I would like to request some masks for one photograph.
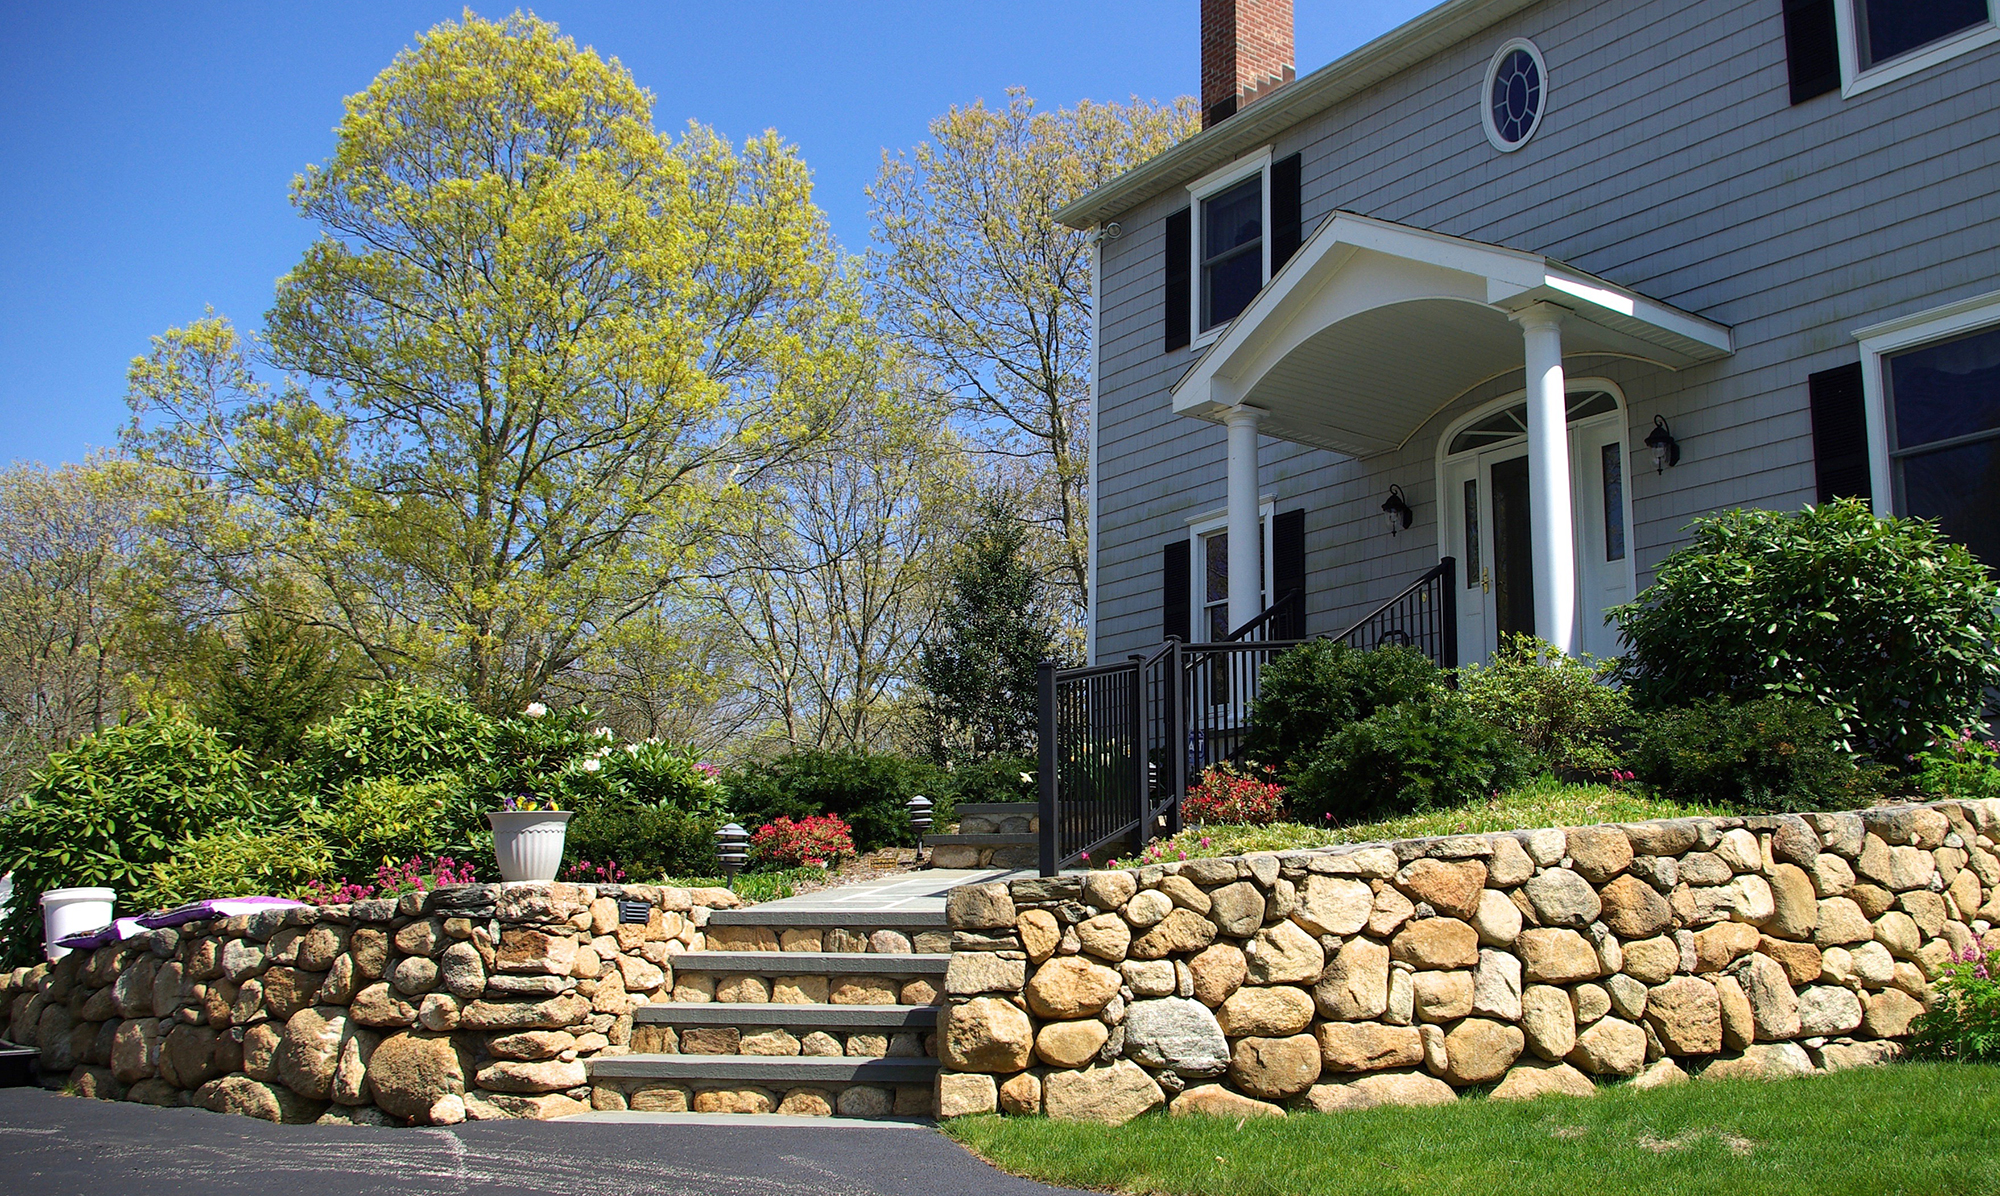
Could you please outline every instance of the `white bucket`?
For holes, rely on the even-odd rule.
[[[496,860],[503,882],[512,884],[553,882],[561,866],[567,823],[573,815],[564,811],[491,811],[485,815],[492,828]]]
[[[51,890],[41,895],[45,926],[45,952],[50,961],[58,960],[69,953],[69,949],[52,945],[58,940],[74,934],[92,931],[110,925],[113,919],[115,893],[114,889],[99,887],[80,887]]]

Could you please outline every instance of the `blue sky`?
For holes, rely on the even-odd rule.
[[[329,154],[343,96],[359,91],[421,30],[460,14],[462,3],[125,3],[0,1],[0,366],[0,460],[72,461],[113,440],[124,417],[123,371],[152,335],[213,308],[249,330],[259,326],[276,278],[294,262],[314,231],[287,203],[291,177]],[[737,140],[771,126],[800,146],[837,237],[854,252],[867,246],[866,197],[883,151],[915,145],[932,115],[1019,84],[1049,108],[1081,99],[1168,98],[1196,90],[1198,0],[1007,1],[739,0],[725,4],[656,1],[533,6],[579,42],[620,60],[656,98],[656,122],[670,130],[696,119]],[[1300,73],[1322,65],[1429,7],[1429,0],[1296,0]],[[509,9],[474,6],[489,17]]]

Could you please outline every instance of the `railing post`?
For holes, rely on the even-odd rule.
[[[1058,760],[1056,694],[1056,662],[1043,659],[1037,667],[1038,737],[1039,871],[1043,877],[1055,876],[1058,870],[1058,851],[1059,795],[1057,779]]]
[[[1459,663],[1458,635],[1456,606],[1458,588],[1455,557],[1447,556],[1441,559],[1443,575],[1443,588],[1442,599],[1439,605],[1439,616],[1442,622],[1441,631],[1442,668],[1455,669]]]
[[[1142,850],[1153,834],[1150,796],[1146,782],[1145,753],[1145,698],[1144,653],[1133,653],[1129,658],[1131,662],[1131,701],[1129,726],[1133,769],[1131,793],[1134,799],[1134,815],[1137,825],[1137,848]]]
[[[1180,804],[1188,783],[1188,723],[1186,707],[1186,679],[1182,645],[1176,640],[1168,656],[1171,697],[1170,727],[1171,791],[1167,800],[1168,834],[1178,833],[1180,826]]]

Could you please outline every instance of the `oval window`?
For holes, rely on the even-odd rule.
[[[1548,80],[1546,66],[1539,49],[1526,39],[1513,39],[1499,48],[1489,65],[1482,97],[1483,122],[1488,140],[1501,152],[1512,152],[1526,143],[1536,131],[1546,106]]]

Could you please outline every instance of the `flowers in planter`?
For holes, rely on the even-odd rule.
[[[532,812],[541,811],[560,812],[561,807],[555,798],[539,796],[525,791],[517,795],[502,799],[502,809],[507,812]]]
[[[842,857],[853,855],[855,850],[851,827],[837,815],[828,814],[810,816],[797,821],[783,815],[759,828],[751,837],[748,853],[753,864],[792,867],[814,866],[830,867]]]
[[[1228,825],[1263,825],[1279,820],[1284,814],[1284,787],[1276,782],[1276,770],[1270,766],[1239,765],[1232,762],[1225,762],[1208,767],[1196,783],[1190,787],[1182,802],[1182,816],[1187,821]]]

